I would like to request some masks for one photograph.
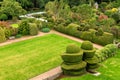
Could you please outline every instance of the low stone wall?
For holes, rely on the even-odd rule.
[[[61,66],[57,67],[49,71],[35,77],[31,79],[28,80],[53,80],[60,76],[62,73],[62,71],[60,67]]]

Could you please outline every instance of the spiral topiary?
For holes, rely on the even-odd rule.
[[[79,46],[78,46],[74,44],[69,44],[71,45],[68,45],[66,49],[66,53],[78,53],[80,50]]]
[[[93,48],[93,44],[89,41],[84,41],[81,46],[82,49],[87,50],[92,50]]]

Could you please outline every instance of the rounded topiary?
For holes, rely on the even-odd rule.
[[[80,50],[79,46],[78,46],[74,44],[69,44],[71,45],[68,45],[66,49],[66,53],[78,53]]]
[[[89,41],[84,41],[81,46],[82,49],[87,50],[92,50],[93,48],[93,44]]]
[[[51,31],[50,30],[49,28],[48,28],[42,28],[41,31],[46,33]]]
[[[65,53],[61,55],[62,58],[64,62],[69,63],[74,63],[82,61],[83,53],[82,49],[80,52],[75,54],[71,54]]]

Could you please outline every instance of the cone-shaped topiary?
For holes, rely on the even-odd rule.
[[[80,50],[79,46],[78,46],[74,44],[69,44],[71,45],[68,45],[66,49],[66,53],[78,53]]]
[[[87,50],[92,50],[93,48],[93,44],[89,41],[84,41],[81,46],[82,49]]]

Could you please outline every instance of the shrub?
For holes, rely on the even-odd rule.
[[[0,20],[7,20],[8,18],[9,17],[5,14],[1,14],[0,16]]]
[[[33,23],[37,20],[34,18],[27,18],[26,20],[30,23]]]
[[[79,27],[79,25],[73,23],[69,24],[66,28],[67,32],[67,34],[74,36],[75,32],[76,32],[78,27]]]
[[[106,45],[112,43],[114,38],[113,35],[113,34],[106,32],[104,32],[102,36],[97,36],[94,38],[94,42],[102,45]]]
[[[20,34],[18,34],[14,37],[17,38],[21,38],[23,36]]]
[[[71,54],[65,53],[61,55],[61,56],[64,61],[65,63],[66,61],[66,65],[68,63],[72,63],[76,62],[74,63],[82,61],[83,53],[83,51],[80,51],[80,53]]]
[[[66,53],[78,53],[80,50],[79,46],[78,46],[74,44],[69,44],[71,45],[68,45],[66,49]]]
[[[103,48],[99,50],[98,49],[95,53],[95,55],[99,60],[99,62],[101,62],[112,56],[114,56],[114,54],[115,54],[117,49],[116,45],[112,44],[109,44],[107,45]]]
[[[97,32],[96,31],[96,36],[102,36],[103,34],[104,33],[102,28],[99,28]]]
[[[80,37],[82,39],[92,41],[93,37],[92,38],[93,34],[92,36],[91,32],[87,31],[86,31],[82,32],[82,33]]]
[[[67,33],[66,27],[62,24],[58,24],[58,25],[54,27],[55,29],[56,30],[63,33]]]
[[[4,28],[5,37],[8,39],[12,34],[12,33],[11,29],[8,28]]]
[[[38,29],[41,30],[42,28],[42,22],[40,20],[36,20],[35,23],[36,24]]]
[[[35,23],[31,23],[30,26],[30,35],[37,35],[38,33],[38,29],[36,24]]]
[[[112,13],[112,18],[118,23],[120,20],[120,14],[118,13],[114,13],[113,15]]]
[[[6,40],[4,31],[0,26],[0,43],[5,41]]]
[[[93,50],[93,44],[89,41],[85,41],[81,44],[81,48],[84,50]]]
[[[30,26],[28,22],[29,21],[23,20],[22,20],[19,25],[18,32],[20,34],[25,35],[29,35],[30,33],[29,34],[30,30],[29,28]]]
[[[46,33],[51,31],[50,30],[50,29],[46,27],[47,28],[42,28],[41,31]]]

